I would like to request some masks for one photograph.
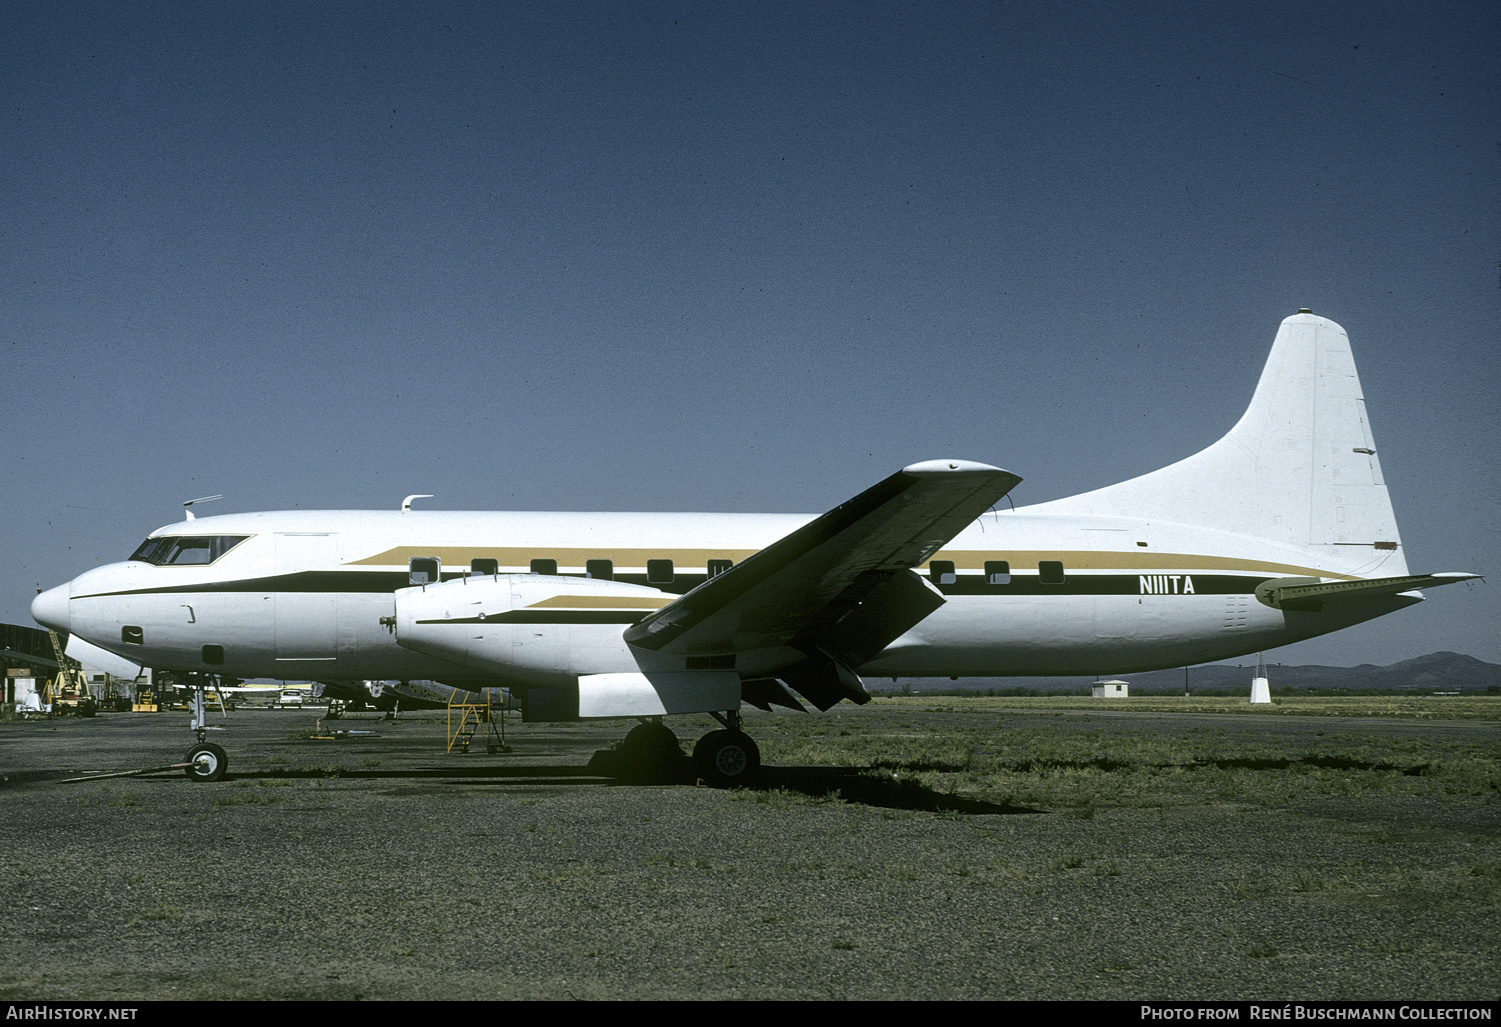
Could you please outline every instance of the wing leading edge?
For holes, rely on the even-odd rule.
[[[739,654],[787,649],[786,666],[769,670],[825,710],[841,698],[869,699],[853,670],[943,603],[942,596],[912,571],[1000,499],[1022,479],[1008,471],[974,462],[943,460],[912,464],[626,629],[625,641],[640,649],[680,655],[718,665]]]

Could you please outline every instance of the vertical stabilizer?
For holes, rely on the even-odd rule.
[[[1229,433],[1208,448],[1173,465],[1123,483],[1035,507],[1036,512],[1137,517],[1219,529],[1319,551],[1315,564],[1354,575],[1408,573],[1346,332],[1338,324],[1305,311],[1283,321],[1249,407]]]

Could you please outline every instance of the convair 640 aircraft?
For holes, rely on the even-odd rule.
[[[1409,574],[1345,331],[1304,310],[1283,322],[1248,410],[1224,438],[1181,462],[1118,485],[1025,509],[994,509],[1020,479],[1006,470],[956,459],[914,463],[822,516],[628,513],[469,513],[414,510],[271,512],[189,518],[154,532],[126,561],[97,568],[35,597],[34,618],[146,666],[205,674],[322,680],[431,679],[466,688],[505,685],[517,692],[527,720],[641,718],[624,749],[649,757],[679,751],[661,716],[708,712],[725,726],[701,739],[693,755],[704,778],[726,784],[754,773],[760,757],[739,723],[740,704],[830,707],[841,700],[867,701],[862,676],[983,676],[1127,673],[1227,659],[1337,630],[1422,601],[1417,589],[1476,577],[1470,574]],[[201,744],[190,753],[191,775],[211,780],[225,770],[223,750]]]

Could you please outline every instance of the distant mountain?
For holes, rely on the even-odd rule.
[[[1470,656],[1451,652],[1437,652],[1382,667],[1368,664],[1355,667],[1289,666],[1267,663],[1267,674],[1272,691],[1288,686],[1301,690],[1345,690],[1480,691],[1501,686],[1501,665],[1488,663]],[[889,679],[867,679],[867,687],[879,692],[900,691],[906,685],[911,691],[1032,689],[1039,692],[1087,694],[1092,677],[1027,677],[1023,678],[900,678],[894,683]],[[1240,665],[1212,664],[1189,667],[1187,677],[1188,691],[1249,691],[1256,665],[1252,658]],[[1139,693],[1183,693],[1185,678],[1183,668],[1118,676]]]

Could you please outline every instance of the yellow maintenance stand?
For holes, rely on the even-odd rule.
[[[475,734],[484,728],[488,754],[508,752],[509,747],[505,740],[504,719],[504,705],[498,711],[493,708],[490,699],[493,689],[488,689],[478,694],[455,689],[450,697],[447,724],[448,743],[447,752],[452,753],[456,749],[467,754]],[[475,701],[460,701],[459,696],[475,696]]]

